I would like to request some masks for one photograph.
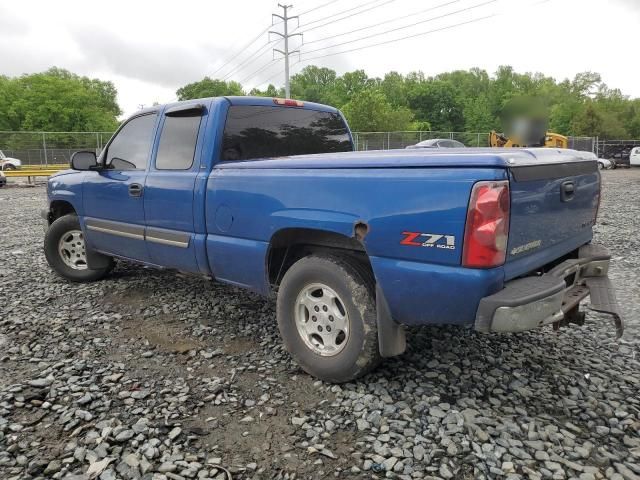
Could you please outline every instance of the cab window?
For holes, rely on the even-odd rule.
[[[201,116],[166,116],[163,126],[156,158],[156,168],[160,170],[186,170],[191,168],[193,162]]]
[[[105,165],[110,165],[114,170],[145,170],[149,157],[156,118],[156,114],[152,113],[132,118],[120,129],[112,140],[107,148]]]
[[[223,137],[222,160],[232,161],[284,156],[320,153],[353,151],[353,147],[347,126],[339,114],[308,109],[271,106],[252,106],[237,105],[229,107]]]

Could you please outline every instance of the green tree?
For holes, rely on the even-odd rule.
[[[404,107],[393,108],[382,92],[376,89],[364,89],[353,95],[352,99],[345,105],[342,110],[346,117],[352,130],[357,131],[393,131],[408,130],[413,119],[413,115],[411,111]]]
[[[21,76],[16,78],[0,77],[0,129],[9,130],[78,131],[111,131],[117,127],[118,123],[117,117],[121,112],[116,100],[117,92],[113,83],[79,76],[63,69],[52,68],[45,72]]]
[[[308,101],[329,104],[333,104],[336,100],[334,95],[337,76],[335,71],[325,67],[319,67],[311,65],[306,67],[299,73],[291,77],[291,94],[293,98],[302,99]]]
[[[240,96],[245,94],[240,83],[233,81],[227,81],[216,79],[212,79],[208,76],[197,82],[190,83],[178,89],[176,93],[178,100],[185,100],[210,97],[223,96]]]

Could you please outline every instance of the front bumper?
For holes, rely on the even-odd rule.
[[[623,334],[624,327],[612,284],[607,275],[609,266],[610,256],[606,249],[598,245],[591,244],[580,247],[578,258],[566,260],[544,275],[517,279],[507,283],[502,291],[481,300],[476,314],[475,329],[482,332],[518,332],[532,329],[549,324],[555,324],[572,319],[574,310],[587,295],[591,295],[591,308],[597,311],[611,314],[614,320],[618,338]]]

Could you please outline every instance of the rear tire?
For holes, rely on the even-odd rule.
[[[101,279],[111,271],[114,265],[113,259],[108,256],[107,267],[96,269],[89,268],[86,260],[87,256],[83,233],[77,215],[69,214],[56,219],[50,226],[45,235],[44,250],[47,261],[53,270],[61,277],[74,282],[88,282]]]
[[[287,350],[307,373],[325,381],[339,383],[355,379],[367,373],[377,366],[381,360],[378,347],[377,326],[373,280],[368,272],[356,260],[330,255],[312,255],[297,261],[285,274],[280,286],[277,303],[277,316],[280,333]]]

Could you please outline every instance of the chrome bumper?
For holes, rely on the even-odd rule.
[[[580,248],[578,258],[564,261],[542,276],[521,278],[506,283],[504,289],[481,300],[476,316],[475,329],[482,332],[518,332],[533,329],[544,325],[575,321],[577,310],[573,310],[587,295],[591,295],[591,309],[612,315],[616,328],[618,337],[622,335],[624,327],[612,284],[607,275],[609,266],[610,256],[606,249],[597,245],[589,244]]]

